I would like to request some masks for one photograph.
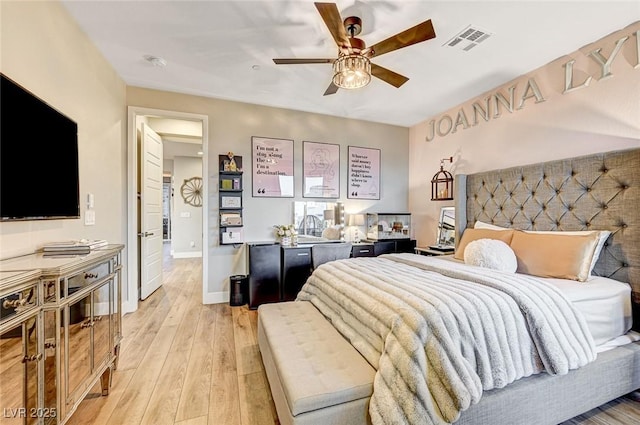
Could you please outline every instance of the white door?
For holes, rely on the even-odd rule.
[[[161,137],[143,122],[142,128],[140,176],[141,191],[140,208],[140,230],[139,234],[140,254],[140,296],[143,301],[162,285],[162,263],[163,237],[162,230],[163,148]]]

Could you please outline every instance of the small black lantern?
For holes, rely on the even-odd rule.
[[[440,164],[440,169],[433,177],[431,181],[431,186],[432,190],[431,199],[433,201],[438,201],[453,200],[453,177],[449,171],[444,170],[444,162],[446,161],[453,162],[453,156],[448,158],[441,159]]]

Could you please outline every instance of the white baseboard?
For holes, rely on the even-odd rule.
[[[203,296],[203,304],[208,304],[229,303],[229,291],[220,291],[222,292],[205,293]]]
[[[200,251],[196,252],[175,252],[172,254],[174,259],[175,258],[197,258],[202,257],[202,253],[203,252]]]
[[[122,314],[132,313],[138,309],[138,304],[137,300],[135,301],[123,301],[122,304]]]

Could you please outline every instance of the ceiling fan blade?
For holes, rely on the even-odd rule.
[[[378,56],[405,47],[434,38],[436,35],[431,21],[430,19],[424,22],[404,31],[375,44],[369,48],[372,52],[371,57]]]
[[[339,88],[332,81],[326,90],[323,96],[335,94],[338,90]]]
[[[336,59],[297,59],[293,58],[291,59],[273,59],[275,64],[322,64],[327,63],[332,64]]]
[[[392,85],[397,88],[401,87],[405,83],[410,79],[390,70],[380,66],[372,63],[371,66],[371,74],[376,77]]]
[[[343,25],[343,22],[336,4],[334,3],[322,3],[316,2],[315,5],[336,43],[341,49],[348,49],[351,45]]]

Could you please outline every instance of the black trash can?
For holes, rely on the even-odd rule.
[[[229,277],[230,281],[230,306],[242,306],[248,302],[248,277],[244,275],[233,275]]]

